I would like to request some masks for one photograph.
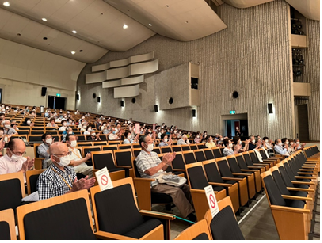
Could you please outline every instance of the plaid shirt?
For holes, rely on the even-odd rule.
[[[142,178],[155,178],[159,176],[163,171],[162,169],[152,176],[150,176],[144,173],[144,171],[148,170],[153,167],[158,166],[161,162],[160,158],[159,158],[157,153],[152,151],[151,151],[149,155],[146,151],[142,150],[141,151],[135,160],[136,162],[136,166]],[[152,183],[151,181],[151,188],[159,183],[157,181],[153,181]]]
[[[42,200],[49,199],[49,198],[62,195],[69,191],[70,189],[69,187],[70,185],[71,188],[73,183],[76,176],[76,174],[73,167],[69,167],[69,166],[64,167],[64,171],[61,170],[53,163],[42,173],[40,175],[37,182],[37,188],[39,195],[39,199]],[[69,186],[65,183],[65,181],[69,184]]]

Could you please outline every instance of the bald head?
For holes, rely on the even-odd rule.
[[[65,143],[58,142],[51,144],[49,151],[50,155],[54,155],[61,156],[66,155],[68,151],[67,144]]]
[[[20,139],[11,139],[8,145],[8,146],[7,154],[10,158],[13,154],[22,155],[25,153],[25,143]]]

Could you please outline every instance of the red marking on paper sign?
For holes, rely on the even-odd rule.
[[[101,178],[101,184],[103,185],[107,185],[108,183],[108,177],[105,175],[104,174]]]
[[[209,197],[211,208],[215,208],[215,199],[213,195],[211,193]]]

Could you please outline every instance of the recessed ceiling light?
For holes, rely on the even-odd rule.
[[[185,23],[190,23],[187,21],[185,21]]]
[[[166,7],[169,7],[169,5],[166,5]]]
[[[76,34],[78,32],[76,30],[72,30],[72,33]]]
[[[71,51],[71,54],[74,55],[75,53],[75,51]]]
[[[152,26],[152,24],[149,24],[149,26]]]
[[[3,6],[9,7],[10,6],[10,2],[3,2]]]
[[[124,24],[123,29],[128,29],[128,25]]]
[[[41,20],[46,22],[48,20],[45,18],[41,18],[43,19]]]

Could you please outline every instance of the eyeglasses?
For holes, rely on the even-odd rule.
[[[16,152],[12,151],[12,153],[17,155],[20,156],[27,154],[25,153],[27,152]]]
[[[67,153],[63,154],[53,154],[54,157],[59,158],[64,157],[68,155],[72,155],[70,154],[73,152],[69,151]]]

